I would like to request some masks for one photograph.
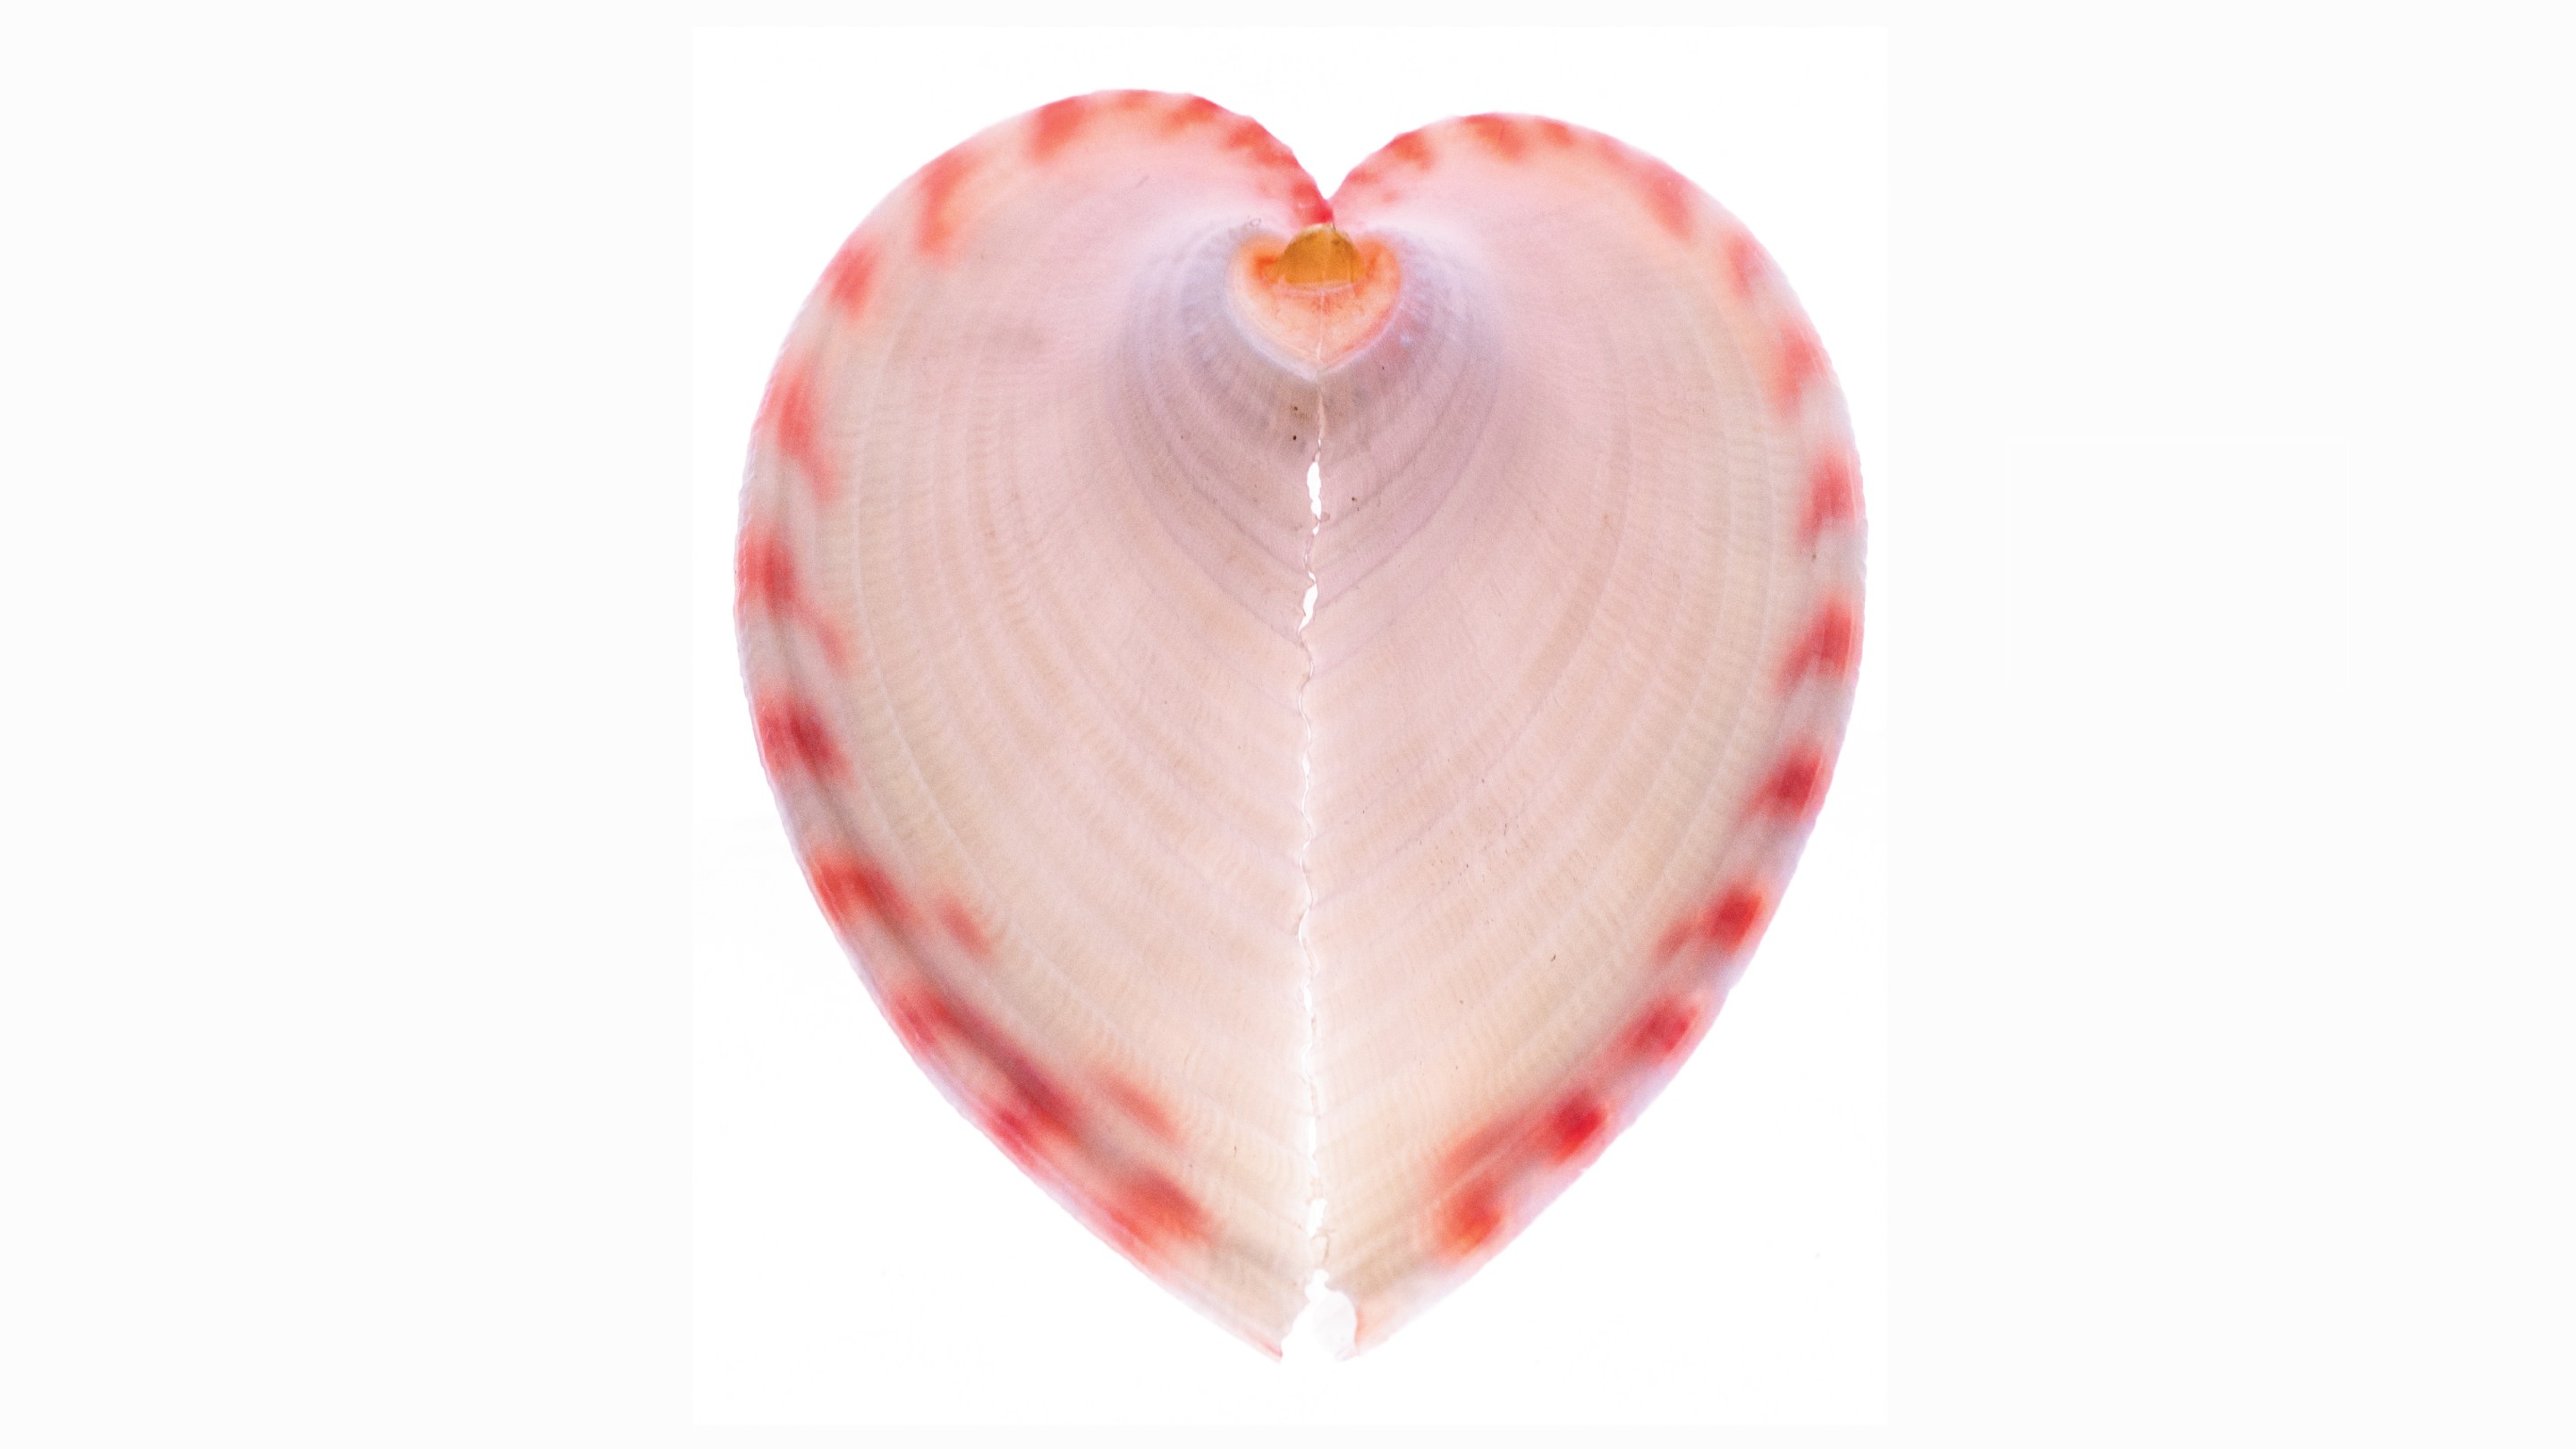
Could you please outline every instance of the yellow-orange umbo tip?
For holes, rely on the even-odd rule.
[[[1309,227],[1283,242],[1272,236],[1246,241],[1233,265],[1233,288],[1238,309],[1268,343],[1299,362],[1321,369],[1354,351],[1375,336],[1393,310],[1400,289],[1401,269],[1391,248],[1378,241],[1353,238],[1328,224]]]
[[[1350,285],[1361,279],[1366,267],[1358,249],[1339,229],[1328,224],[1309,227],[1292,239],[1270,266],[1270,279],[1279,284],[1302,287],[1337,287]]]

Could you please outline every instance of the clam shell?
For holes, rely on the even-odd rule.
[[[1860,644],[1862,538],[1856,460],[1822,346],[1756,242],[1684,178],[1605,136],[1537,117],[1471,116],[1401,136],[1354,171],[1331,201],[1261,126],[1194,97],[1122,91],[1062,101],[993,127],[926,166],[873,213],[832,262],[791,332],[762,404],[744,496],[737,615],[760,748],[815,894],[904,1043],[960,1109],[1103,1238],[1222,1325],[1272,1353],[1309,1303],[1347,1299],[1356,1347],[1377,1342],[1499,1249],[1632,1119],[1704,1033],[1777,903],[1832,770]]]

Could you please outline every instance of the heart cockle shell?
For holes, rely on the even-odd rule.
[[[1125,91],[1066,100],[996,126],[929,164],[879,207],[834,259],[787,340],[756,425],[737,566],[743,656],[758,741],[816,897],[906,1047],[957,1106],[1096,1233],[1220,1323],[1272,1352],[1309,1304],[1348,1300],[1359,1345],[1376,1342],[1499,1249],[1630,1122],[1705,1032],[1777,904],[1831,775],[1858,661],[1862,548],[1858,472],[1841,401],[1814,333],[1758,244],[1684,178],[1603,136],[1536,117],[1473,116],[1402,136],[1353,171],[1331,201],[1261,126],[1192,97]]]

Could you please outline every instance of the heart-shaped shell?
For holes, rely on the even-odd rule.
[[[1832,770],[1860,644],[1862,543],[1857,466],[1822,347],[1758,245],[1683,177],[1601,135],[1534,117],[1474,116],[1403,135],[1354,171],[1331,202],[1261,126],[1192,97],[1125,91],[1065,100],[992,128],[928,165],[873,214],[834,260],[791,334],[762,407],[743,508],[738,615],[761,747],[815,892],[907,1046],[967,1114],[1098,1233],[1224,1325],[1272,1352],[1315,1292],[1349,1297],[1361,1346],[1378,1340],[1508,1241],[1645,1103],[1704,1032],[1776,904]]]

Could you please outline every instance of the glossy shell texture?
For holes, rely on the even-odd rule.
[[[1314,1297],[1345,1295],[1360,1347],[1378,1341],[1505,1244],[1638,1112],[1705,1032],[1778,901],[1833,769],[1860,647],[1862,532],[1857,460],[1822,346],[1758,244],[1685,178],[1606,137],[1547,119],[1489,115],[1439,123],[1389,142],[1329,199],[1260,125],[1189,96],[1119,91],[1062,101],[993,127],[926,166],[874,212],[833,260],[782,350],[754,435],[738,555],[738,623],[757,738],[815,894],[907,1047],[964,1112],[1098,1234],[1231,1331],[1272,1352]]]

